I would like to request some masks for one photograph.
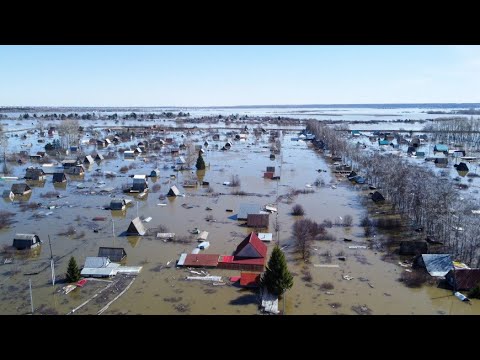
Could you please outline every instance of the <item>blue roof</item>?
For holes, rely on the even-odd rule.
[[[439,144],[435,145],[434,151],[439,151],[441,152],[448,151],[448,146],[446,145]]]
[[[379,140],[379,145],[388,145],[391,143],[387,140]]]

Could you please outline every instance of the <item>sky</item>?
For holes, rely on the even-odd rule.
[[[333,104],[406,103],[480,103],[480,46],[386,45],[375,45],[245,46],[236,45],[228,46],[105,46],[75,46],[0,46],[0,106],[206,106]]]

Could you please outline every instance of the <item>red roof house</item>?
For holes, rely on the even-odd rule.
[[[238,245],[233,257],[220,257],[218,265],[219,268],[237,270],[255,271],[262,272],[264,269],[267,252],[267,247],[258,237],[253,231]]]

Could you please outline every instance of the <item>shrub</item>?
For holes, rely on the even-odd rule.
[[[330,282],[323,282],[320,286],[320,290],[330,290],[334,289],[334,285]]]
[[[468,292],[468,296],[469,298],[473,298],[480,299],[480,283],[479,283]]]
[[[119,171],[122,173],[125,173],[129,171],[127,170],[129,170],[127,166],[122,166]]]
[[[300,204],[297,204],[292,207],[292,215],[297,216],[302,216],[306,213],[305,212],[303,208]]]
[[[353,223],[353,217],[350,215],[345,215],[343,219],[343,225],[346,227],[350,227]]]

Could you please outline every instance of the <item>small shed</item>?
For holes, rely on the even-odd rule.
[[[126,207],[126,201],[123,199],[112,199],[110,203],[110,210],[124,210]]]
[[[84,165],[75,165],[77,166],[70,167],[65,169],[65,173],[72,175],[82,176],[85,172],[85,168],[82,166]]]
[[[13,247],[14,247],[18,250],[31,249],[36,247],[40,245],[41,243],[39,236],[35,234],[16,234],[13,240]]]
[[[155,169],[151,171],[150,176],[151,177],[159,177],[160,175],[160,171],[159,169]]]
[[[469,290],[478,285],[480,285],[480,269],[477,268],[473,269],[466,269],[462,269],[450,270],[445,277],[450,286],[451,286],[456,290]]]
[[[27,184],[23,183],[18,183],[20,184],[13,184],[11,187],[11,192],[15,195],[25,195],[29,194],[32,190]]]
[[[62,165],[64,168],[64,169],[76,166],[77,164],[78,166],[78,161],[76,160],[64,160],[63,162],[62,160]]]
[[[94,159],[96,161],[102,161],[104,160],[104,156],[101,154],[97,153]]]
[[[446,158],[435,158],[434,163],[438,165],[447,165],[448,163],[448,158],[444,157]]]
[[[400,244],[400,249],[399,251],[400,255],[418,255],[423,254],[428,252],[428,245],[426,242],[422,241],[402,241]]]
[[[180,195],[180,191],[178,189],[174,184],[170,189],[167,195],[168,196],[178,196]]]
[[[86,155],[88,156],[85,156],[83,163],[89,164],[89,165],[94,163],[94,160],[92,156],[90,155]]]
[[[67,179],[65,173],[61,172],[63,173],[54,173],[53,176],[53,183],[63,183],[67,181]]]
[[[128,236],[141,236],[145,235],[146,231],[139,217],[135,217],[131,222],[126,232],[127,237]]]
[[[390,142],[387,140],[379,140],[378,143],[380,145],[390,145]]]
[[[247,217],[247,225],[248,227],[261,228],[268,228],[269,222],[269,214],[248,214]]]
[[[274,172],[264,172],[264,178],[268,179],[272,179],[274,176]]]
[[[104,257],[108,258],[111,262],[121,262],[122,260],[126,258],[127,254],[124,248],[110,247],[100,247],[98,253],[98,257]]]
[[[380,202],[385,200],[385,199],[381,193],[377,191],[375,191],[371,196],[372,200],[375,202]]]
[[[266,168],[266,172],[270,172],[275,173],[275,166],[267,166]]]
[[[26,173],[24,178],[27,180],[39,181],[43,181],[46,179],[46,175],[43,169],[37,168],[27,168],[26,171]]]

